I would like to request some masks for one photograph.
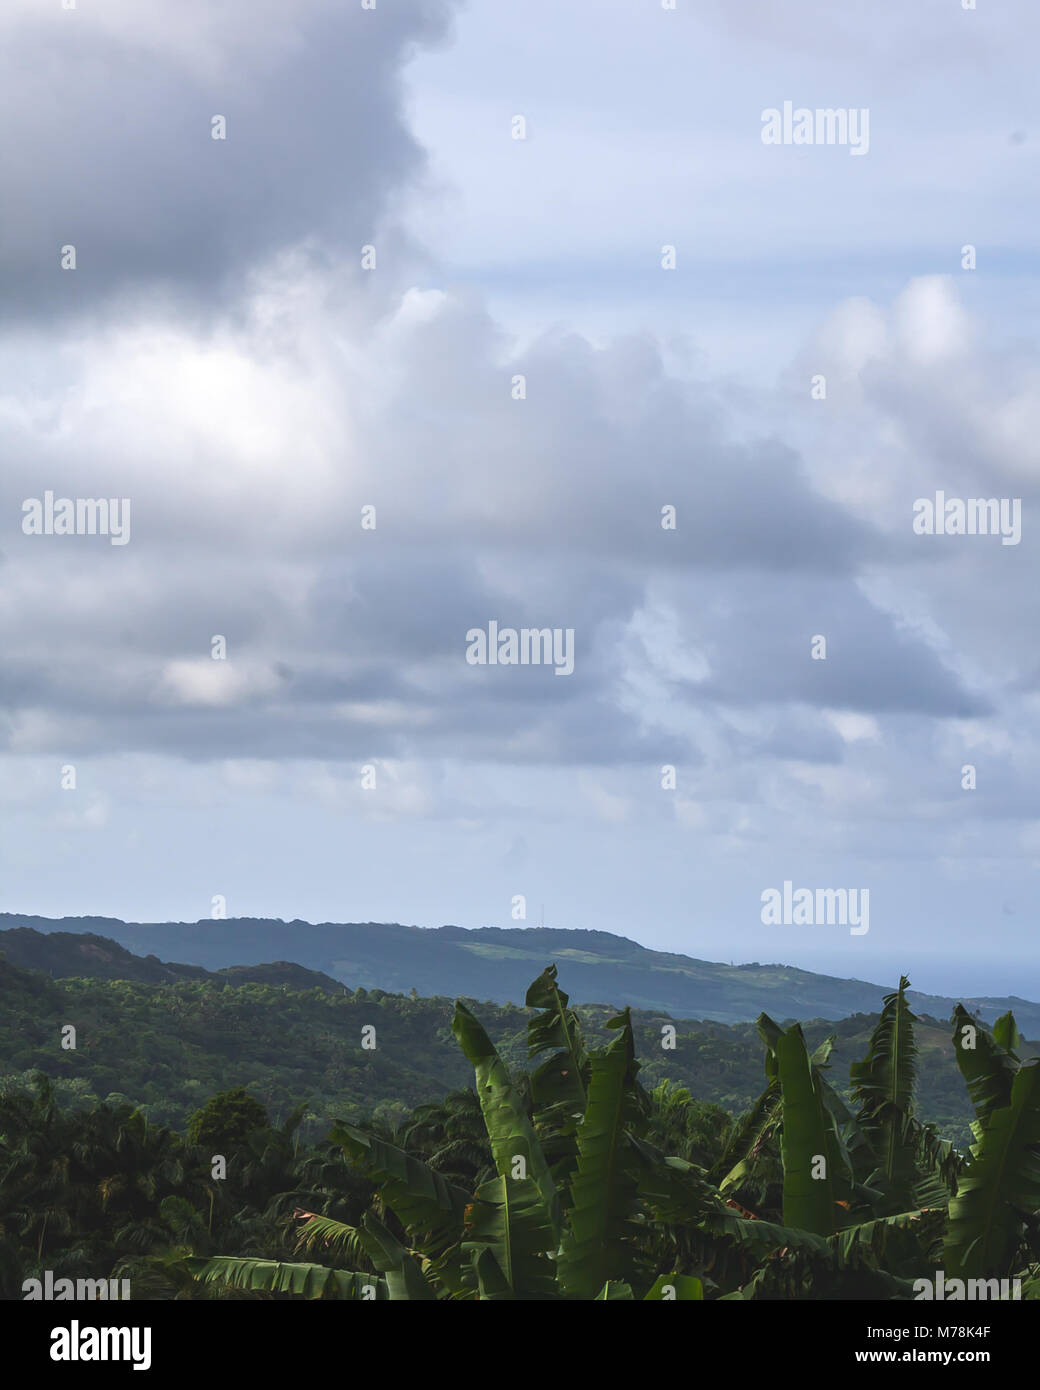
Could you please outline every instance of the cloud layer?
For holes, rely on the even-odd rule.
[[[0,337],[0,642],[0,797],[23,818],[4,863],[18,910],[195,916],[230,880],[240,912],[504,922],[518,879],[549,886],[558,925],[606,926],[693,953],[824,958],[832,943],[774,940],[757,919],[758,892],[786,876],[856,874],[887,902],[844,973],[881,974],[920,915],[919,865],[930,865],[938,898],[915,940],[922,957],[975,951],[978,904],[1021,900],[1040,849],[1034,802],[1038,757],[1036,628],[1036,365],[1021,330],[1002,333],[964,275],[917,269],[831,301],[771,372],[712,370],[710,333],[677,342],[648,287],[640,315],[607,336],[545,314],[538,325],[495,311],[506,282],[459,274],[460,248],[425,238],[414,209],[438,202],[404,73],[421,48],[435,64],[466,17],[445,3],[333,11],[326,4],[130,5],[110,0],[87,13],[14,6],[4,16],[1,144],[12,214],[0,231],[0,275],[9,312]],[[912,534],[913,502],[936,493],[1022,499],[1023,541]],[[466,632],[490,623],[575,630],[575,671],[467,665]],[[23,503],[54,496],[131,499],[132,541],[23,534]],[[723,6],[702,34],[744,62],[740,83],[773,104],[759,56],[786,65],[794,35],[748,4],[756,42],[734,38]],[[257,863],[256,845],[298,841],[306,823],[311,847],[354,837],[352,894],[341,894],[335,865],[308,859],[307,883]],[[568,224],[520,181],[513,195],[534,236],[516,274],[536,275],[541,237]],[[826,7],[808,5],[797,20],[820,48],[808,70],[848,40]],[[757,111],[720,202],[758,168]],[[928,23],[899,19],[903,56],[925,43]],[[189,884],[156,874],[163,843]],[[32,158],[10,112],[33,112]],[[876,148],[869,180],[902,177]],[[979,52],[1002,53],[1008,37],[990,27]],[[597,43],[619,42],[623,21],[606,19]],[[76,794],[61,793],[59,769],[77,765]],[[938,56],[956,68],[964,53],[951,38]],[[962,790],[965,763],[979,764],[978,789]],[[215,114],[227,116],[227,141],[209,139]],[[76,270],[59,268],[63,244],[76,245]],[[647,226],[647,255],[665,238]],[[40,865],[61,861],[44,889]]]

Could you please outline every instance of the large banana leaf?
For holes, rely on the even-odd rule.
[[[887,1205],[901,1211],[911,1204],[913,1191],[921,1176],[916,1165],[917,1129],[912,1117],[917,1051],[913,1026],[916,1020],[907,1003],[906,994],[910,981],[903,975],[896,991],[885,996],[882,1013],[873,1031],[865,1060],[851,1064],[850,1073],[854,1097],[859,1105],[857,1123],[870,1148],[857,1153],[860,1176],[883,1193]]]
[[[389,1300],[394,1301],[429,1301],[435,1298],[436,1294],[420,1268],[413,1253],[400,1244],[387,1227],[369,1211],[363,1216],[361,1226],[357,1229],[358,1237],[375,1267],[385,1278]]]
[[[778,1123],[782,1102],[779,1082],[773,1075],[766,1089],[749,1112],[734,1125],[728,1136],[724,1151],[713,1170],[713,1175],[720,1179],[720,1190],[735,1188],[752,1175],[754,1163],[766,1137]],[[772,1055],[767,1049],[767,1058]],[[733,1161],[739,1155],[738,1162]]]
[[[706,1228],[718,1235],[728,1235],[740,1249],[766,1259],[741,1289],[721,1296],[727,1301],[785,1297],[858,1297],[907,1298],[913,1296],[911,1278],[929,1270],[929,1254],[942,1226],[942,1214],[910,1212],[853,1226],[827,1238],[768,1222],[729,1216],[707,1220]]]
[[[796,1024],[784,1031],[763,1013],[759,1020],[759,1029],[769,1049],[782,1092],[783,1118],[781,1149],[784,1171],[783,1224],[824,1236],[830,1236],[835,1230],[837,1207],[836,1181],[844,1163],[833,1118],[825,1109],[800,1027]],[[821,1156],[826,1159],[824,1176],[814,1177],[813,1172]]]
[[[528,1021],[528,1053],[531,1058],[552,1048],[554,1052],[531,1076],[532,1097],[539,1106],[562,1106],[578,1115],[584,1111],[586,1095],[584,1077],[589,1063],[577,1015],[568,1007],[569,998],[556,984],[557,968],[553,963],[528,988],[525,1003],[529,1007],[543,1010]]]
[[[630,1286],[622,1281],[607,1281],[596,1295],[593,1301],[634,1301],[634,1295]]]
[[[910,981],[903,975],[896,991],[885,996],[882,1012],[872,1034],[865,1060],[851,1065],[850,1074],[855,1098],[859,1101],[862,1115],[872,1116],[890,1105],[905,1114],[911,1109],[915,1085],[915,1066],[917,1051],[913,1026],[916,1020],[905,999]]]
[[[645,1296],[643,1301],[703,1301],[703,1286],[701,1280],[694,1277],[673,1273],[660,1276]],[[666,1290],[670,1290],[666,1297]]]
[[[971,1126],[975,1139],[968,1162],[959,1177],[957,1196],[950,1202],[945,1251],[945,1269],[948,1277],[983,1278],[1004,1277],[1012,1271],[1027,1219],[1040,1209],[1040,1064],[1032,1062],[1021,1067],[1012,1084],[1009,1106],[991,1109]]]
[[[558,1244],[560,1236],[559,1198],[543,1152],[507,1069],[480,1023],[461,1002],[457,1002],[452,1029],[475,1072],[476,1087],[498,1175],[511,1181],[524,1180],[513,1176],[517,1159],[523,1159],[524,1176],[533,1182],[544,1204],[546,1221],[553,1234],[553,1246]]]
[[[724,1209],[705,1216],[702,1223],[705,1230],[714,1235],[728,1237],[739,1247],[757,1254],[770,1254],[778,1251],[799,1250],[824,1258],[829,1254],[828,1238],[806,1230],[763,1220],[743,1218],[732,1211]]]
[[[748,1157],[735,1164],[718,1185],[719,1194],[724,1194],[738,1190],[744,1184],[752,1179],[754,1159]]]
[[[341,1146],[369,1177],[380,1182],[380,1195],[397,1216],[409,1234],[421,1234],[423,1250],[434,1257],[461,1238],[465,1211],[471,1196],[465,1189],[447,1181],[438,1173],[416,1157],[350,1124],[335,1124],[329,1139]]]
[[[813,1084],[819,1098],[829,1139],[828,1151],[834,1183],[834,1192],[836,1201],[849,1203],[853,1196],[861,1202],[873,1200],[881,1196],[862,1182],[856,1183],[856,1174],[866,1169],[869,1175],[874,1169],[872,1150],[867,1136],[839,1093],[832,1087],[817,1065],[814,1057],[812,1061]]]
[[[1018,1054],[1022,1051],[1024,1044],[1012,1012],[1008,1011],[993,1023],[993,1036],[998,1045],[1006,1051]]]
[[[494,1268],[478,1259],[474,1264],[482,1289],[481,1297],[511,1297],[531,1300],[557,1297],[554,1267],[546,1252],[555,1250],[555,1236],[549,1224],[541,1194],[531,1179],[521,1180],[502,1175],[478,1188],[467,1215],[467,1237],[462,1252],[470,1255],[486,1248],[494,1257]]]
[[[607,1024],[622,1031],[609,1045],[590,1054],[590,1079],[585,1113],[577,1133],[578,1165],[571,1184],[570,1209],[558,1260],[560,1284],[567,1296],[592,1301],[605,1282],[626,1281],[633,1271],[632,1220],[639,1203],[635,1173],[642,1163],[630,1143],[627,1127],[639,1125],[644,1111],[637,1089],[635,1052],[629,1010]]]
[[[956,1194],[958,1177],[965,1160],[959,1151],[948,1141],[941,1138],[932,1124],[919,1126],[917,1136],[919,1167],[927,1173],[914,1195],[914,1206],[925,1206],[944,1205],[949,1197]],[[920,1189],[932,1188],[939,1183],[945,1191],[945,1195],[933,1191],[933,1200],[922,1201]]]
[[[840,1266],[850,1265],[856,1257],[869,1252],[877,1264],[893,1275],[909,1278],[930,1273],[940,1252],[945,1219],[942,1209],[908,1211],[860,1223],[842,1231],[831,1238],[830,1243],[837,1254]]]
[[[1005,1108],[1010,1104],[1012,1087],[1020,1064],[1014,1044],[1022,1045],[1013,1018],[1009,1013],[998,1020],[992,1036],[981,1021],[974,1018],[958,1003],[953,1014],[953,1041],[958,1066],[964,1078],[978,1120],[984,1121],[994,1109]]]
[[[288,1263],[266,1260],[217,1256],[208,1259],[191,1255],[184,1262],[196,1279],[203,1284],[219,1284],[242,1290],[288,1293],[311,1299],[365,1300],[374,1298],[378,1301],[390,1298],[386,1280],[374,1274],[348,1272],[306,1263]]]
[[[475,1246],[468,1250],[477,1278],[479,1300],[500,1301],[508,1301],[514,1298],[514,1292],[497,1262],[491,1249],[486,1246]]]

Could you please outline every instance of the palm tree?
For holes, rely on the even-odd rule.
[[[396,1137],[404,1151],[423,1157],[431,1168],[452,1181],[475,1188],[494,1176],[494,1164],[478,1098],[472,1089],[451,1092],[442,1102],[418,1107]]]

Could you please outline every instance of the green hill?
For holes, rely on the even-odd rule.
[[[84,977],[166,984],[191,980],[224,980],[228,983],[261,983],[290,986],[301,990],[315,987],[342,994],[344,985],[328,976],[287,961],[244,966],[235,965],[213,973],[200,966],[164,962],[154,955],[138,957],[114,940],[91,933],[46,933],[24,927],[0,932],[0,947],[10,963],[24,969],[41,971],[54,978]]]
[[[310,1105],[303,1133],[314,1139],[337,1117],[383,1114],[390,1118],[472,1082],[472,1074],[449,1031],[453,1002],[447,997],[417,998],[361,988],[350,990],[295,966],[257,966],[213,972],[135,957],[104,937],[24,931],[0,932],[0,1023],[0,1084],[25,1083],[30,1072],[39,1068],[57,1081],[59,1098],[66,1104],[129,1100],[154,1121],[179,1128],[209,1095],[241,1084],[279,1116],[303,1101]],[[735,1114],[749,1106],[764,1088],[762,1045],[754,1024],[674,1019],[659,1010],[635,1010],[633,1016],[644,1084],[668,1079]],[[959,1143],[965,1143],[969,1110],[946,1023],[924,1018],[917,1032],[921,1055],[919,1112]],[[813,1045],[831,1032],[837,1036],[832,1072],[840,1086],[851,1060],[861,1057],[877,1015],[861,1013],[837,1022],[811,1020],[804,1031]],[[515,1006],[471,1001],[511,1067],[526,1067],[526,1010]],[[579,1009],[591,1040],[604,1041],[613,1006],[591,1005]],[[662,1049],[662,1024],[676,1022],[676,1049]],[[76,1049],[63,1050],[60,1030],[69,1023],[76,1027]],[[362,1029],[375,1026],[375,1049],[362,1047]],[[28,960],[46,965],[47,973],[23,967]]]
[[[83,917],[55,920],[0,913],[0,928],[29,927],[44,933],[96,933],[112,939],[136,954],[186,962],[212,970],[287,960],[350,985],[431,996],[464,996],[504,1003],[523,1000],[529,981],[551,961],[557,963],[574,1002],[620,1005],[721,1022],[753,1021],[763,1011],[775,1017],[838,1019],[879,1010],[883,996],[892,986],[826,976],[780,964],[727,965],[646,948],[633,941],[604,932],[539,928],[465,930],[451,925],[431,930],[395,924],[317,924],[245,918],[184,923],[128,924],[115,919]],[[911,992],[909,999],[914,1010],[945,1019],[958,1001],[990,1022],[1012,1008],[1024,1033],[1040,1036],[1040,1005],[1017,998],[974,997],[958,999]]]

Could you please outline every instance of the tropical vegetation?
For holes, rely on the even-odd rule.
[[[629,1009],[610,1018],[604,1041],[591,1041],[550,965],[527,991],[527,1070],[509,1067],[471,1006],[457,1002],[451,1031],[474,1082],[438,1103],[420,1104],[400,1123],[340,1120],[319,1145],[299,1142],[299,1108],[278,1126],[244,1089],[218,1095],[196,1112],[183,1138],[126,1106],[61,1109],[45,1076],[0,1098],[0,1292],[12,1299],[42,1270],[129,1279],[135,1298],[525,1300],[909,1299],[921,1279],[1019,1279],[1023,1298],[1040,1297],[1040,1065],[1027,1051],[1010,1013],[989,1028],[959,1006],[951,1019],[954,1051],[974,1114],[969,1147],[958,1150],[916,1115],[917,1021],[907,1002],[907,979],[890,995],[843,1092],[831,1080],[832,1041],[809,1046],[800,1024],[758,1019],[765,1064],[765,1090],[736,1122],[667,1079],[645,1087]]]

